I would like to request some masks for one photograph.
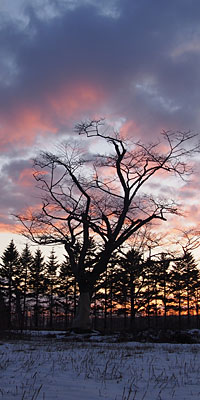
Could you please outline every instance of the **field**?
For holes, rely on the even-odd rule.
[[[0,399],[7,400],[76,400],[80,399],[94,400],[98,399],[115,400],[199,400],[200,396],[200,345],[138,343],[134,342],[118,343],[110,343],[108,338],[93,337],[88,340],[79,341],[66,339],[62,336],[50,338],[36,336],[25,340],[2,340],[0,347]]]

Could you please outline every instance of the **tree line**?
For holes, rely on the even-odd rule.
[[[184,251],[182,257],[172,260],[168,254],[162,253],[154,257],[146,257],[136,249],[130,247],[127,251],[116,250],[112,256],[105,271],[96,282],[92,299],[91,314],[94,328],[99,326],[97,321],[101,320],[101,327],[105,330],[109,326],[112,330],[112,321],[116,318],[122,317],[124,329],[134,329],[136,317],[141,316],[150,321],[152,316],[157,320],[161,315],[166,325],[168,315],[176,315],[181,329],[184,314],[189,328],[192,315],[196,315],[198,323],[200,277],[198,265],[190,251]],[[0,266],[0,297],[1,329],[6,328],[10,329],[16,327],[22,329],[47,327],[51,329],[59,326],[70,328],[72,319],[76,313],[78,305],[78,289],[77,282],[72,272],[69,256],[65,258],[64,262],[59,262],[54,249],[52,249],[49,257],[45,260],[44,256],[39,248],[33,253],[26,243],[21,253],[17,250],[13,239],[2,254]],[[85,257],[88,263],[88,273],[93,259],[98,254],[97,245],[92,241]],[[76,253],[78,259],[80,251],[80,246],[77,242]],[[58,325],[61,320],[63,325]]]

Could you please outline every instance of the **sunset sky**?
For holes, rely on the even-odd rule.
[[[16,222],[11,215],[24,211],[29,206],[35,207],[39,200],[34,189],[35,184],[32,175],[32,159],[39,150],[55,146],[58,142],[75,135],[73,128],[76,122],[89,118],[104,117],[112,124],[123,129],[129,137],[151,140],[156,137],[162,129],[171,130],[190,130],[199,133],[200,129],[200,0],[194,0],[10,0],[0,0],[0,7],[0,184],[0,250],[4,249],[12,237],[21,244],[25,240],[14,235],[16,231]],[[187,225],[198,224],[200,215],[199,206],[199,181],[200,159],[195,162],[196,173],[190,182],[183,184],[178,195],[179,201],[183,203],[187,214]],[[174,225],[178,226],[178,222],[173,218]],[[176,190],[168,186],[168,191]]]

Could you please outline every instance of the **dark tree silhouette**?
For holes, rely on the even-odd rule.
[[[133,329],[136,315],[145,304],[146,302],[145,287],[146,289],[147,282],[145,278],[145,263],[141,254],[136,250],[132,248],[126,253],[123,256],[119,257],[119,267],[117,279],[116,288],[119,298],[118,303],[124,305],[124,310],[125,322],[126,320],[126,314],[130,312],[130,328]],[[121,295],[121,302],[120,299],[120,293]]]
[[[197,267],[197,265],[191,253],[187,251],[184,255],[182,261],[178,261],[181,265],[182,278],[184,293],[184,299],[186,302],[186,306],[188,322],[188,328],[190,325],[190,318],[192,306],[192,304],[194,304],[196,288],[198,287],[199,275],[199,271]]]
[[[45,274],[46,270],[45,267],[44,258],[40,249],[37,249],[37,250],[33,258],[33,260],[29,268],[30,273],[29,274],[29,289],[30,297],[33,301],[34,305],[34,322],[35,328],[38,328],[39,320],[40,308],[40,304],[42,295],[44,295],[45,291]]]
[[[69,328],[69,315],[74,315],[76,307],[76,294],[77,290],[76,289],[77,283],[75,278],[70,267],[70,264],[66,256],[66,261],[63,262],[60,267],[58,279],[59,280],[58,291],[59,297],[58,302],[61,307],[62,311],[64,310],[65,322],[65,328]]]
[[[164,315],[164,328],[166,328],[166,321],[168,309],[170,301],[169,294],[170,293],[169,286],[170,275],[169,270],[171,258],[165,255],[167,254],[162,253],[159,260],[158,261],[154,263],[155,267],[154,272],[156,288],[156,300],[157,300],[162,303],[161,304],[162,312]]]
[[[21,286],[23,294],[23,301],[22,318],[22,322],[21,329],[23,330],[25,326],[25,319],[27,315],[27,305],[28,287],[28,283],[30,266],[32,265],[33,259],[32,255],[28,246],[28,244],[27,243],[21,254],[20,258],[20,262],[22,271],[21,276]]]
[[[7,328],[8,326],[8,321],[7,309],[5,301],[5,298],[3,294],[3,290],[2,279],[0,275],[0,316],[1,314],[0,323],[0,331]]]
[[[163,146],[158,143],[146,145],[139,141],[134,143],[127,142],[118,135],[108,131],[102,121],[91,121],[77,125],[76,130],[79,135],[85,135],[91,143],[98,142],[99,148],[106,146],[108,150],[101,154],[84,153],[66,143],[59,155],[43,151],[34,164],[35,170],[34,176],[41,191],[43,205],[41,211],[17,217],[26,228],[24,234],[35,242],[40,244],[63,243],[69,258],[73,273],[78,283],[80,294],[78,312],[74,321],[73,327],[79,330],[87,330],[91,327],[89,318],[91,298],[96,280],[106,269],[112,253],[144,226],[155,220],[165,221],[168,214],[178,214],[177,206],[168,199],[160,199],[149,194],[148,186],[154,175],[161,172],[182,177],[190,173],[190,168],[186,158],[199,150],[199,145],[193,145],[194,135],[189,132],[162,132]],[[87,259],[87,252],[92,238],[102,246],[90,263]],[[75,248],[78,240],[81,245],[81,249],[77,261]]]
[[[49,303],[48,307],[50,319],[49,320],[49,327],[52,328],[53,326],[53,317],[56,304],[56,296],[58,289],[58,280],[57,271],[59,266],[58,261],[53,248],[52,250],[49,259],[46,263],[45,283],[46,289],[46,294],[48,298],[48,303]]]
[[[10,329],[11,325],[12,310],[15,303],[16,310],[18,315],[21,314],[20,295],[19,291],[20,291],[17,280],[19,269],[20,264],[19,259],[19,254],[12,239],[10,243],[3,253],[2,258],[1,269],[0,274],[3,279],[2,289],[8,309],[8,326]]]

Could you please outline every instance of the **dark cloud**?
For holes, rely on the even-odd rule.
[[[181,57],[171,55],[177,45],[181,45],[186,40],[192,40],[192,32],[198,31],[200,8],[199,1],[193,1],[193,8],[189,1],[162,2],[151,0],[138,2],[127,0],[120,3],[120,13],[118,18],[111,18],[100,15],[96,7],[89,5],[81,6],[56,17],[45,20],[40,19],[33,8],[27,7],[26,12],[30,23],[23,31],[10,24],[4,26],[1,33],[1,44],[4,51],[13,55],[13,81],[8,88],[3,90],[0,100],[5,109],[9,108],[14,112],[21,102],[29,101],[30,106],[41,104],[45,113],[46,98],[61,86],[85,80],[95,84],[102,85],[109,94],[112,107],[112,98],[118,97],[118,110],[120,111],[121,96],[126,97],[126,101],[122,108],[122,113],[130,113],[134,118],[134,109],[135,103],[139,103],[139,108],[147,108],[152,114],[159,113],[167,119],[174,121],[174,115],[169,109],[170,102],[180,110],[193,99],[198,100],[197,85],[199,81],[199,52],[195,54],[185,54]],[[137,83],[145,85],[145,81],[155,79],[152,89],[157,89],[157,103],[155,99],[156,95],[151,96],[144,92],[139,94],[134,88]],[[186,108],[187,117],[194,121],[194,109]],[[169,104],[164,108],[164,99]],[[137,109],[137,114],[142,114],[142,110]],[[12,68],[10,61],[11,74]]]
[[[38,201],[34,187],[34,179],[32,175],[32,160],[16,160],[14,161],[6,162],[3,166],[1,170],[0,181],[0,186],[3,190],[1,191],[0,206],[0,224],[5,223],[9,224],[12,218],[12,214],[19,213],[24,209],[31,206],[34,206]]]
[[[25,170],[31,169],[32,167],[33,162],[30,160],[15,160],[4,164],[2,168],[2,174],[5,176],[14,183],[15,183],[19,180],[20,176],[23,172]]]
[[[1,202],[6,205],[6,198],[9,198],[11,208],[21,204],[22,198],[25,194],[25,181],[19,179],[27,168],[25,159],[19,160],[17,147],[31,148],[38,136],[54,134],[61,135],[72,127],[75,121],[94,114],[109,116],[112,120],[133,120],[136,127],[137,134],[152,137],[162,129],[186,129],[199,130],[200,78],[200,30],[199,26],[200,14],[200,0],[175,0],[170,2],[157,0],[144,0],[102,1],[100,8],[99,1],[79,0],[73,2],[52,0],[45,3],[41,0],[24,2],[24,8],[15,7],[16,18],[8,13],[0,17],[0,128],[1,148],[7,151],[7,156],[13,159],[2,168],[2,178],[6,188]]]

